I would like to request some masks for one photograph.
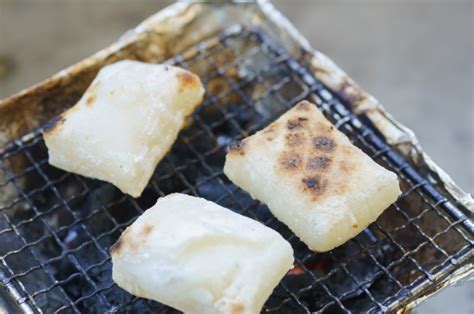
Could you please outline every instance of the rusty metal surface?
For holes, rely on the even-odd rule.
[[[123,59],[132,59],[150,62],[160,62],[213,34],[217,33],[229,26],[238,23],[248,26],[258,26],[275,38],[295,57],[304,57],[315,76],[351,105],[355,113],[368,119],[390,145],[396,148],[422,174],[434,182],[442,182],[437,187],[457,200],[457,205],[473,213],[474,205],[472,197],[460,189],[442,169],[438,167],[422,149],[412,131],[405,127],[393,118],[374,97],[367,93],[333,62],[323,54],[313,49],[285,17],[268,2],[263,0],[256,3],[177,3],[157,13],[132,30],[126,33],[119,41],[90,57],[60,72],[49,79],[8,98],[0,101],[0,147],[33,129],[39,127],[52,117],[75,103],[80,97],[102,66]],[[472,271],[472,263],[462,269],[459,274],[428,291],[424,291],[420,299]]]

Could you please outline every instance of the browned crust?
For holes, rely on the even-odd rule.
[[[317,136],[313,138],[312,139],[312,143],[315,149],[326,152],[332,152],[334,151],[336,147],[336,142],[335,144],[334,140],[327,136]]]
[[[302,162],[302,158],[299,154],[295,153],[283,153],[279,158],[279,163],[282,168],[286,170],[294,170],[298,169],[301,170]]]
[[[300,102],[294,108],[298,111],[307,112],[312,108],[310,107],[314,105],[308,101],[304,100]]]
[[[305,127],[308,120],[307,118],[303,116],[300,116],[294,119],[289,119],[287,122],[287,128],[290,130],[299,129]]]
[[[146,242],[148,238],[155,228],[155,224],[145,223],[141,229],[137,230],[131,230],[129,229],[125,230],[116,243],[111,246],[109,251],[111,255],[114,254],[119,254],[126,248],[131,251],[135,252]]]
[[[313,194],[318,194],[324,191],[325,185],[325,184],[319,175],[314,175],[312,176],[308,176],[303,178],[302,181],[305,186],[304,190],[309,191]]]
[[[110,255],[121,254],[125,247],[128,247],[132,249],[136,247],[135,242],[131,240],[133,240],[133,235],[130,234],[130,230],[128,227],[120,236],[116,243],[115,244],[111,246],[109,251]]]
[[[331,158],[324,156],[316,156],[314,157],[308,157],[306,165],[306,169],[311,171],[314,170],[318,170],[325,169],[329,167],[330,167],[332,161]]]
[[[112,256],[113,255],[120,253],[124,245],[124,240],[123,242],[122,236],[110,247],[109,252]]]
[[[245,141],[243,141],[237,140],[239,141],[235,141],[229,145],[229,153],[237,153],[242,156],[245,155],[246,151],[246,145]]]
[[[276,172],[287,181],[297,186],[298,190],[311,199],[311,201],[315,201],[327,195],[338,195],[347,192],[347,182],[343,179],[351,175],[354,170],[354,166],[351,160],[352,149],[346,145],[338,145],[341,141],[340,135],[331,123],[321,115],[315,105],[303,100],[277,120],[255,135],[241,141],[236,141],[229,146],[229,154],[236,156],[245,156],[250,150],[255,149],[260,145],[267,147],[270,154],[272,141],[279,137],[284,143],[283,149],[274,152],[276,161],[274,165]]]
[[[199,78],[195,75],[188,71],[181,71],[176,74],[176,75],[178,79],[179,83],[178,91],[182,92],[186,89],[193,89],[198,88],[201,84]]]
[[[59,114],[47,122],[43,129],[43,133],[46,134],[50,134],[55,132],[63,125],[66,120],[64,114]]]
[[[286,144],[291,147],[299,146],[303,146],[306,140],[305,135],[304,133],[289,133],[285,135]]]
[[[339,177],[347,177],[353,169],[350,161],[342,156],[351,154],[351,150],[344,146],[339,147],[335,131],[331,123],[325,119],[318,118],[316,106],[306,101],[302,101],[271,125],[262,131],[261,136],[267,138],[269,134],[273,136],[282,136],[285,144],[284,149],[278,152],[277,161],[275,165],[277,173],[298,185],[298,189],[314,201],[327,194],[339,194],[345,192],[347,183]]]

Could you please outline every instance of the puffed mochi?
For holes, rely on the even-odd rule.
[[[401,193],[397,176],[375,162],[361,150],[352,144],[346,136],[335,128],[313,104],[303,100],[264,129],[245,139],[231,145],[225,161],[224,172],[231,181],[251,194],[254,198],[266,203],[274,216],[289,227],[313,251],[327,251],[344,243],[359,233],[377,218]]]
[[[198,77],[189,71],[170,65],[150,64],[129,60],[125,60],[103,67],[78,103],[49,122],[44,129],[43,134],[48,151],[50,164],[67,171],[110,182],[116,186],[123,192],[135,197],[140,196],[159,162],[172,146],[185,122],[185,118],[201,103],[204,93],[204,89]]]
[[[293,265],[293,251],[290,245],[280,234],[258,222],[238,214],[207,200],[182,194],[171,194],[160,199],[131,225],[126,229],[117,242],[110,250],[113,264],[112,273],[113,279],[120,287],[137,296],[155,300],[187,313],[227,313],[242,314],[259,313],[263,305],[281,279]]]

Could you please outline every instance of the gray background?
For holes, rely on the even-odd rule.
[[[395,117],[414,131],[425,149],[455,180],[465,191],[474,191],[474,157],[473,42],[474,1],[450,0],[428,1],[416,0],[379,0],[339,1],[279,0],[274,2],[310,41],[314,47],[328,55],[364,88],[378,98]],[[0,0],[0,98],[5,97],[44,78],[110,44],[124,32],[172,1],[144,0],[129,1],[125,0]],[[417,313],[474,313],[474,284],[470,282],[446,289],[417,308]]]

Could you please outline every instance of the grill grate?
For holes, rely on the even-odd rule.
[[[207,97],[194,114],[188,128],[182,131],[172,150],[160,164],[141,198],[134,199],[122,194],[112,185],[62,171],[48,165],[46,149],[39,129],[0,149],[0,278],[3,286],[25,312],[102,312],[106,310],[171,313],[176,311],[154,302],[133,297],[116,286],[111,279],[111,266],[108,249],[127,226],[159,197],[174,192],[182,192],[207,198],[233,210],[258,220],[280,232],[292,245],[295,251],[295,266],[282,281],[264,307],[264,311],[279,313],[303,313],[311,311],[343,312],[356,311],[386,311],[400,306],[434,286],[473,256],[473,225],[435,179],[426,180],[392,148],[382,141],[367,119],[355,116],[337,98],[308,72],[303,61],[296,61],[263,33],[235,26],[175,57],[168,62],[191,70],[200,76],[206,86]],[[359,147],[384,166],[397,173],[404,193],[381,217],[361,234],[344,245],[324,254],[313,254],[282,224],[271,215],[266,207],[229,182],[222,171],[226,147],[231,141],[245,137],[265,126],[297,102],[304,98],[316,103],[329,119]]]

